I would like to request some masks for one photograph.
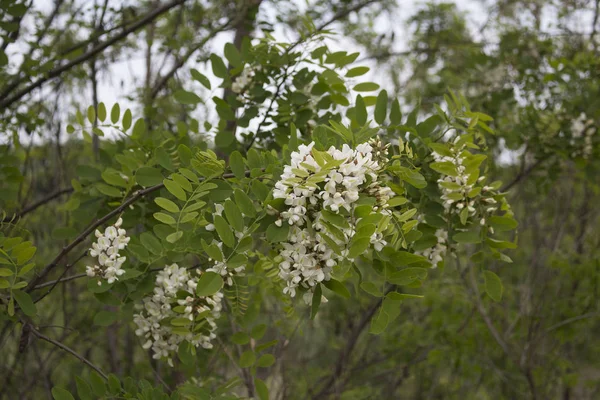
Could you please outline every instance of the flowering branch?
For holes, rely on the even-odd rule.
[[[66,255],[86,239],[88,235],[95,231],[95,229],[122,212],[130,205],[143,197],[164,187],[163,183],[146,188],[137,192],[123,203],[123,204],[91,224],[74,240],[69,245],[65,246],[52,262],[47,265],[38,276],[29,283],[25,290],[27,292],[31,292],[40,281],[51,272]]]

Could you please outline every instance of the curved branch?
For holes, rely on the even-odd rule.
[[[41,333],[35,329],[30,325],[30,330],[35,336],[56,346],[72,355],[88,366],[93,369],[102,377],[106,380],[108,380],[108,376],[98,367],[84,357],[60,342],[56,340],[50,338]]]
[[[48,273],[54,269],[63,258],[79,244],[85,240],[89,234],[90,234],[98,227],[119,214],[136,201],[147,195],[164,187],[163,183],[141,190],[137,192],[122,204],[101,218],[95,221],[91,224],[75,239],[69,245],[65,246],[52,262],[47,265],[38,276],[29,283],[24,291],[31,292],[35,287]]]
[[[25,215],[35,210],[39,207],[59,197],[64,194],[72,193],[74,188],[64,188],[66,189],[61,189],[51,194],[31,205],[23,208],[23,209],[15,214],[11,217],[5,217],[1,222],[6,223],[13,221],[15,219],[21,218]]]
[[[20,90],[16,93],[9,97],[4,97],[9,93],[3,93],[0,102],[0,110],[9,106],[45,83],[50,80],[59,76],[64,72],[92,58],[114,44],[124,39],[131,33],[151,22],[164,13],[177,6],[182,4],[187,0],[174,0],[149,13],[144,17],[139,20],[116,35],[95,46],[89,51],[61,66],[50,71],[42,77]]]

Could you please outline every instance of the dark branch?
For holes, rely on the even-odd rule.
[[[187,0],[174,0],[154,10],[118,34],[95,46],[86,53],[61,66],[50,71],[45,75],[16,93],[9,97],[4,97],[8,94],[4,92],[0,101],[0,109],[4,109],[42,85],[46,82],[61,75],[64,72],[92,58],[117,42],[122,40],[130,34],[151,22],[164,13],[177,6],[182,4]]]
[[[37,337],[52,344],[69,353],[93,369],[101,376],[106,380],[108,380],[108,376],[98,367],[92,363],[84,357],[60,342],[50,338],[44,335],[32,327],[30,328],[32,333]]]
[[[32,205],[24,207],[22,210],[15,214],[10,217],[5,217],[2,221],[3,223],[7,223],[23,217],[25,215],[35,210],[39,207],[44,205],[49,202],[59,197],[64,194],[67,194],[73,192],[73,188],[67,188],[65,189],[61,189],[32,204]]]
[[[28,292],[32,291],[35,287],[45,276],[55,268],[64,257],[78,245],[86,239],[88,235],[92,233],[95,229],[114,217],[120,214],[129,206],[146,195],[165,187],[163,183],[141,190],[137,192],[123,203],[123,204],[88,226],[75,240],[65,247],[62,250],[51,263],[47,265],[37,277],[30,282],[25,290]]]

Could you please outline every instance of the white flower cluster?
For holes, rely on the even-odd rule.
[[[212,348],[212,341],[216,336],[215,331],[217,327],[215,322],[220,316],[223,295],[220,291],[209,297],[200,297],[195,294],[199,276],[192,276],[187,269],[176,264],[171,264],[158,273],[153,294],[144,298],[143,303],[137,305],[139,313],[134,316],[134,321],[137,326],[136,335],[145,338],[144,349],[152,348],[154,359],[166,358],[169,364],[173,366],[171,355],[177,351],[179,345],[186,340],[195,347]],[[178,323],[170,323],[176,319]]]
[[[281,213],[276,225],[281,227],[284,223],[290,225],[288,240],[284,243],[280,255],[283,259],[279,265],[279,276],[287,283],[284,292],[294,297],[299,286],[309,290],[320,282],[329,280],[334,266],[347,257],[348,253],[346,247],[356,232],[356,224],[361,220],[352,218],[354,207],[361,194],[376,198],[376,202],[372,209],[372,213],[388,214],[387,203],[393,192],[379,182],[379,174],[387,160],[387,146],[383,147],[380,142],[362,143],[355,150],[344,144],[341,150],[331,147],[326,153],[313,150],[314,142],[307,146],[302,144],[297,151],[291,154],[291,164],[286,166],[280,180],[276,184],[273,194],[275,198],[284,199],[287,209]],[[329,212],[343,217],[346,222],[345,227],[336,226],[338,235],[331,234],[323,212]],[[369,238],[375,249],[380,250],[387,244],[381,233],[376,232]],[[333,251],[331,243],[340,248],[340,255]]]
[[[255,73],[253,69],[247,66],[242,70],[241,75],[238,75],[232,84],[231,89],[234,93],[239,94],[245,91],[245,90],[252,82]]]
[[[435,235],[437,239],[437,243],[433,247],[425,249],[420,251],[416,251],[415,254],[424,256],[430,260],[433,266],[433,268],[437,267],[438,263],[442,261],[447,251],[448,232],[443,229],[436,229]]]
[[[472,190],[476,189],[476,184],[485,180],[485,176],[481,176],[475,181],[471,181],[471,175],[464,164],[470,154],[463,146],[453,146],[450,148],[451,156],[443,156],[434,151],[432,154],[436,162],[449,162],[455,165],[457,176],[443,175],[438,181],[438,185],[442,194],[443,205],[447,212],[458,214],[467,210],[467,218],[476,216],[479,213],[475,206],[479,205],[483,207],[483,212],[479,209],[481,215],[480,224],[485,225],[485,214],[492,213],[497,210],[497,202],[491,195],[492,188],[488,186],[483,186],[478,194],[472,194]]]
[[[115,224],[106,228],[103,234],[98,230],[94,231],[97,238],[97,242],[93,243],[89,251],[90,256],[98,258],[98,265],[90,266],[86,266],[86,272],[89,277],[93,277],[97,276],[107,280],[110,285],[119,278],[126,271],[121,267],[126,260],[126,256],[120,256],[119,251],[124,249],[131,239],[126,236],[126,231],[120,228],[123,222],[120,217]],[[100,280],[97,285],[101,285]]]
[[[571,123],[571,134],[574,139],[581,139],[583,136],[583,141],[582,156],[587,159],[591,154],[593,149],[592,144],[592,137],[595,131],[592,127],[594,123],[593,119],[588,119],[585,113],[581,113],[579,117]]]

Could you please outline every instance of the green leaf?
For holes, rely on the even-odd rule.
[[[140,240],[143,246],[152,253],[159,256],[162,252],[162,246],[160,242],[152,233],[148,232],[143,232],[140,236]]]
[[[176,213],[180,211],[180,210],[176,203],[168,199],[160,197],[158,197],[154,199],[155,203],[161,207],[162,208],[170,212]]]
[[[153,214],[154,218],[159,221],[168,225],[173,225],[177,223],[177,222],[174,217],[165,213],[161,212],[158,212]]]
[[[360,237],[357,239],[352,241],[350,245],[349,253],[348,254],[348,258],[355,258],[362,254],[369,248],[370,244],[370,238],[368,237]]]
[[[289,224],[283,221],[282,225],[283,226],[279,227],[274,224],[270,224],[266,232],[266,239],[272,243],[276,243],[286,241],[288,237],[290,228]]]
[[[375,120],[379,125],[383,124],[385,120],[387,112],[388,98],[386,90],[382,90],[377,97],[377,100],[375,108],[374,115]]]
[[[392,125],[398,125],[401,123],[402,115],[398,99],[394,99],[392,103],[392,105],[390,113],[390,121]]]
[[[480,235],[478,231],[468,231],[466,232],[460,232],[456,234],[452,237],[454,241],[458,243],[469,244],[480,243],[481,241]]]
[[[251,333],[251,337],[257,340],[259,340],[263,337],[266,332],[267,328],[267,324],[259,324],[252,329]]]
[[[192,78],[200,83],[205,87],[210,90],[211,90],[211,84],[209,79],[204,75],[195,69],[190,70]]]
[[[196,296],[211,296],[218,292],[223,286],[223,281],[222,277],[218,274],[214,272],[203,272],[198,281],[196,292]]]
[[[162,183],[164,179],[160,170],[156,168],[150,167],[140,167],[136,172],[135,176],[136,182],[140,185],[145,187],[154,186]]]
[[[102,377],[95,371],[91,371],[90,374],[90,383],[94,394],[100,397],[104,396],[106,392],[106,385]]]
[[[5,277],[12,276],[14,274],[13,271],[8,268],[0,268],[0,277]]]
[[[311,310],[311,319],[314,319],[317,313],[321,303],[322,292],[321,285],[317,283],[315,287],[312,299]]]
[[[246,193],[239,189],[235,189],[234,194],[236,204],[238,205],[242,213],[247,216],[253,218],[256,214],[256,210],[254,204],[250,198]]]
[[[237,67],[241,65],[242,63],[242,58],[238,50],[233,43],[226,43],[224,49],[224,54],[227,59],[232,66]]]
[[[354,91],[362,92],[369,91],[375,91],[375,90],[379,89],[379,85],[375,83],[371,82],[364,82],[356,85],[353,88]]]
[[[238,179],[243,179],[245,176],[245,165],[243,157],[239,151],[235,151],[230,154],[229,163],[231,170]]]
[[[518,226],[518,222],[512,218],[509,217],[493,216],[489,218],[489,224],[493,227],[496,232],[501,232],[514,230]]]
[[[181,89],[180,89],[173,94],[175,100],[181,104],[188,105],[192,104],[193,105],[200,103],[202,99],[194,93]]]
[[[165,186],[166,189],[177,198],[180,200],[185,201],[187,200],[187,196],[185,192],[180,185],[176,182],[172,180],[168,179],[164,179],[163,182]]]
[[[370,330],[369,332],[376,335],[380,334],[385,331],[387,327],[389,322],[389,318],[387,314],[381,308],[376,317],[372,320]]]
[[[32,317],[36,315],[37,311],[36,305],[33,302],[29,294],[20,290],[13,290],[12,293],[16,301],[23,312],[28,316]]]
[[[264,381],[258,378],[254,378],[254,384],[258,395],[260,400],[269,400],[269,391],[267,386]]]
[[[484,272],[485,290],[489,297],[493,300],[497,302],[501,300],[503,292],[503,286],[501,281],[499,277],[494,273],[486,269]]]
[[[112,108],[111,111],[111,121],[114,125],[115,124],[119,121],[120,117],[120,105],[117,103],[115,103]]]
[[[258,360],[256,363],[256,366],[266,368],[272,366],[275,362],[275,357],[271,354],[263,354]]]
[[[87,110],[87,118],[90,123],[95,123],[96,119],[96,112],[93,106],[89,106]]]
[[[232,201],[228,199],[223,204],[226,217],[229,222],[236,232],[243,232],[245,226],[242,214],[239,209],[237,205]]]
[[[345,76],[348,78],[355,77],[363,75],[368,72],[371,68],[364,66],[358,66],[360,67],[356,67],[349,70],[348,71]]]
[[[214,54],[211,54],[210,58],[212,70],[214,75],[217,77],[224,79],[228,78],[229,74],[226,66],[221,58]]]
[[[123,115],[122,124],[123,130],[126,131],[131,127],[132,121],[132,114],[130,110],[128,108]]]
[[[362,96],[361,95],[357,95],[356,99],[355,110],[355,114],[357,123],[362,126],[366,124],[367,118],[367,112],[365,104]]]
[[[143,136],[146,132],[146,123],[144,118],[139,118],[135,123],[131,134],[132,138],[138,139],[143,137]]]
[[[184,365],[191,366],[195,364],[196,358],[196,352],[194,347],[187,341],[183,341],[178,348],[178,357]]]
[[[103,311],[99,311],[94,317],[93,321],[94,325],[101,326],[109,326],[113,324],[117,319],[117,315],[115,312]]]
[[[110,185],[126,188],[128,187],[128,183],[127,182],[118,172],[114,171],[105,170],[101,175],[103,180]]]
[[[92,400],[94,399],[90,385],[85,381],[78,376],[75,377],[76,383],[77,393],[80,399],[83,400]]]
[[[376,297],[382,297],[383,295],[382,291],[381,290],[375,283],[371,282],[363,282],[360,284],[360,288],[364,291]]]
[[[96,183],[96,188],[103,194],[110,197],[121,197],[122,195],[121,190],[115,187],[102,183]]]
[[[69,391],[66,390],[59,387],[53,387],[51,391],[53,399],[56,400],[75,400],[74,398]]]
[[[217,232],[222,242],[228,247],[233,248],[235,243],[234,235],[231,228],[223,217],[219,215],[214,215],[214,224]]]
[[[104,122],[106,118],[107,114],[106,108],[104,103],[102,102],[101,101],[98,105],[97,116],[98,114],[98,119],[102,122]]]
[[[256,354],[251,350],[247,350],[249,351],[246,351],[240,356],[239,365],[242,368],[248,368],[255,364],[256,358]]]
[[[242,345],[246,344],[250,342],[250,337],[247,333],[243,332],[236,332],[231,338],[233,342],[237,344]]]
[[[174,243],[178,241],[183,235],[183,231],[177,231],[173,233],[168,235],[166,238],[167,242],[172,243]]]
[[[452,162],[446,161],[444,162],[434,162],[430,164],[430,167],[434,170],[442,174],[451,176],[455,177],[458,174],[455,166]]]
[[[322,282],[328,289],[345,298],[350,298],[350,293],[349,291],[344,284],[334,279],[330,279],[329,281],[324,281]]]
[[[388,282],[393,284],[402,286],[411,284],[417,280],[423,280],[427,277],[428,271],[424,268],[420,268],[413,267],[407,268],[393,273],[391,276],[387,278]]]

